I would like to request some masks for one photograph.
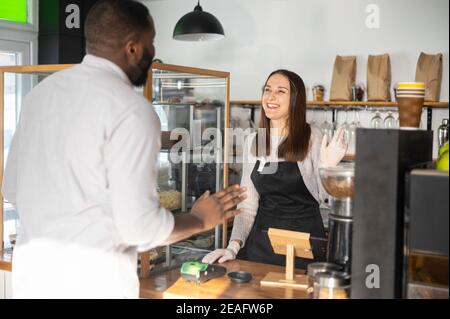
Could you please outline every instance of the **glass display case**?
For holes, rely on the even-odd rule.
[[[143,93],[150,99],[160,119],[162,134],[162,147],[159,160],[159,186],[162,191],[174,189],[182,193],[179,209],[184,212],[188,211],[196,199],[207,190],[214,192],[224,186],[223,163],[224,130],[228,114],[227,95],[228,73],[161,64],[154,64],[149,82],[152,83],[151,90],[147,90]]]
[[[188,212],[197,198],[206,190],[214,192],[228,185],[227,163],[223,160],[227,152],[225,130],[229,121],[229,73],[181,66],[154,63],[149,73],[147,84],[142,88],[136,88],[136,92],[144,95],[153,105],[161,121],[161,148],[158,164],[158,185],[161,205],[169,209],[176,215]],[[0,123],[3,134],[3,150],[0,156],[4,166],[0,173],[0,180],[2,180],[10,143],[18,121],[22,99],[30,90],[47,76],[57,71],[70,67],[72,65],[40,65],[38,66],[22,66],[0,67],[0,113],[2,117]],[[193,251],[203,255],[210,250],[223,246],[223,238],[219,227],[212,231],[198,235],[171,246],[141,254],[141,274],[148,274],[153,265],[162,260],[163,266],[173,266],[187,258],[194,258]],[[3,248],[9,248],[20,227],[20,221],[11,204],[2,200],[0,232]]]
[[[229,118],[229,73],[210,70],[154,63],[146,86],[144,90],[144,95],[149,98],[160,119],[162,134],[162,146],[159,157],[158,168],[158,181],[160,200],[161,205],[171,210],[175,214],[185,213],[189,211],[196,199],[208,190],[213,193],[228,185],[228,166],[224,160],[226,152],[225,148],[226,142],[225,130],[228,126]],[[199,259],[209,251],[223,246],[223,235],[219,226],[212,231],[197,235],[175,244],[153,252],[151,259],[152,267],[164,255],[165,262],[161,268],[165,269],[176,266],[185,260]],[[144,266],[143,271],[144,277],[148,271]],[[144,255],[143,265],[148,264]],[[158,271],[157,267],[152,271]]]

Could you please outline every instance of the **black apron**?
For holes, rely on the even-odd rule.
[[[275,228],[310,233],[311,237],[324,238],[325,233],[318,203],[308,190],[296,162],[278,162],[278,167],[276,172],[272,174],[263,174],[257,171],[261,161],[257,161],[251,174],[251,179],[259,195],[259,204],[254,223],[245,245],[238,255],[239,258],[262,263],[274,264],[283,266],[286,264],[284,255],[275,254],[269,240],[267,232],[268,228]],[[325,256],[313,248],[315,260],[311,260],[295,257],[295,268],[305,268],[308,263],[325,260]],[[266,162],[264,169],[271,164]]]

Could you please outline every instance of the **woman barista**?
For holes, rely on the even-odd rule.
[[[343,131],[339,130],[327,146],[327,137],[321,138],[320,131],[306,123],[306,93],[303,81],[296,73],[285,70],[277,70],[270,74],[263,88],[262,101],[261,124],[257,134],[250,135],[245,144],[241,186],[247,187],[247,198],[238,206],[245,211],[235,218],[229,244],[226,249],[217,249],[204,257],[203,262],[214,263],[217,259],[219,263],[236,258],[236,257],[256,262],[285,265],[285,257],[274,253],[267,232],[268,227],[309,233],[313,237],[326,237],[319,208],[319,202],[325,199],[327,195],[321,184],[318,170],[320,166],[335,166],[340,162],[346,151],[346,145],[343,136]],[[307,263],[313,261],[296,258],[296,267],[305,267]],[[256,146],[260,143],[265,141],[265,148]]]

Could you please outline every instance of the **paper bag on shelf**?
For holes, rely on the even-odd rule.
[[[337,55],[335,60],[330,93],[330,101],[352,101],[352,86],[355,81],[356,73],[356,56],[341,56]]]
[[[381,55],[369,55],[368,59],[367,70],[367,101],[390,101],[391,99],[390,91],[391,81],[391,67],[389,54],[385,54]]]
[[[426,84],[425,101],[438,102],[440,97],[441,82],[442,76],[442,55],[441,53],[433,55],[425,54],[427,53],[422,52],[419,57],[417,64],[415,82],[422,82]]]

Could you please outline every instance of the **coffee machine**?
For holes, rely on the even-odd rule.
[[[353,204],[354,182],[354,163],[344,163],[337,166],[320,168],[319,171],[321,182],[327,192],[330,196],[329,203],[330,208],[329,217],[327,256],[327,261],[341,266],[346,273],[351,274],[352,233],[353,225]]]
[[[427,236],[423,236],[421,228],[429,224],[423,224],[423,219],[433,215],[426,208],[428,204],[426,199],[420,199],[422,214],[417,214],[419,200],[416,175],[412,172],[417,168],[426,168],[432,161],[433,132],[416,129],[405,130],[381,129],[357,129],[355,168],[354,220],[353,233],[351,298],[407,298],[408,272],[408,247],[415,247],[417,237],[422,243]],[[447,175],[447,193],[440,200],[447,200],[447,221],[438,218],[437,223],[446,223],[447,229],[440,231],[447,235],[447,250],[448,252],[448,173]],[[434,250],[442,239],[433,238],[434,248],[424,248],[430,250]],[[442,204],[435,202],[435,211]],[[408,175],[414,177],[407,182]],[[447,275],[448,273],[448,257],[447,259]],[[427,234],[432,234],[429,228]]]

